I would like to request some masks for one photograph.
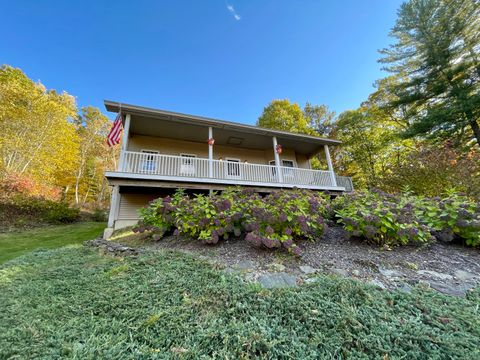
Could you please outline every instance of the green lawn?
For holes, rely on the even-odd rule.
[[[25,231],[0,234],[0,264],[38,248],[55,248],[67,245],[81,243],[86,240],[92,239],[101,235],[106,225],[105,223],[85,222],[66,225],[52,226]]]
[[[411,294],[383,291],[355,281],[330,277],[321,277],[318,282],[293,289],[266,290],[243,282],[240,277],[226,273],[189,255],[164,251],[124,259],[101,255],[92,249],[70,247],[52,250],[38,250],[0,266],[0,359],[58,358],[77,359],[254,359],[460,359],[480,359],[480,322],[479,311],[480,293],[478,289],[466,298],[449,297],[432,291],[417,289]]]

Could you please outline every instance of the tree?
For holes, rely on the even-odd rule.
[[[402,133],[407,137],[448,138],[453,136],[458,139],[465,138],[480,145],[480,35],[480,2],[473,0],[410,0],[401,6],[396,23],[390,34],[396,38],[396,43],[381,51],[384,56],[380,61],[388,65],[386,69],[399,77],[400,83],[394,83],[388,91],[395,96],[387,105],[391,108],[396,109],[403,107],[409,110],[403,114],[410,125]]]
[[[79,159],[76,167],[75,176],[75,184],[74,188],[76,205],[80,203],[85,204],[90,196],[100,202],[105,191],[104,186],[104,172],[111,163],[114,155],[113,149],[108,147],[105,141],[106,137],[111,126],[111,121],[96,108],[89,106],[82,108],[82,114],[79,114],[75,122],[79,139]]]
[[[311,105],[308,101],[303,110],[304,117],[305,117],[308,123],[310,128],[314,129],[318,135],[325,137],[329,136],[332,131],[334,126],[335,116],[335,112],[329,110],[326,105]]]
[[[299,105],[296,103],[291,103],[287,98],[282,100],[274,100],[264,108],[263,112],[257,122],[257,126],[279,130],[305,134],[316,135],[316,131],[310,127],[308,121]]]
[[[74,171],[78,156],[78,138],[71,120],[75,115],[76,109],[74,98],[66,93],[59,94],[53,90],[46,90],[42,84],[33,82],[20,70],[3,65],[0,69],[0,172],[3,176],[13,174],[28,176],[41,182],[59,186],[66,186],[70,174]]]

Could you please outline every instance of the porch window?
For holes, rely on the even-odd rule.
[[[285,167],[290,168],[295,168],[294,161],[290,160],[282,160],[282,164],[284,168],[283,170],[283,174],[286,176],[288,176],[292,177],[294,174],[294,170],[292,169],[285,169]]]
[[[193,154],[186,154],[182,153],[184,154],[180,154],[181,158],[181,162],[180,171],[181,175],[188,176],[193,176],[196,174],[195,167],[195,159],[197,156]]]
[[[295,168],[295,164],[293,160],[281,160],[282,166],[281,164],[282,167]],[[294,170],[287,169],[283,169],[283,174],[289,176],[293,176],[294,172]],[[272,171],[273,176],[276,176],[275,160],[271,160],[270,162],[269,160],[269,165],[273,166]]]
[[[141,170],[147,172],[152,172],[156,170],[157,166],[156,167],[155,155],[160,153],[158,151],[146,150],[141,150],[142,154],[147,154],[142,156],[143,160],[141,163]]]
[[[226,173],[227,177],[234,178],[239,178],[240,176],[240,160],[238,159],[231,159],[227,158],[226,161]]]

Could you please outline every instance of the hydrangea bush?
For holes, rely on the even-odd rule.
[[[377,191],[372,191],[344,195],[335,199],[332,205],[338,220],[351,235],[363,237],[378,244],[392,246],[401,245],[430,243],[436,239],[443,241],[450,241],[456,238],[462,239],[467,245],[474,246],[480,245],[480,205],[462,195],[451,192],[445,199],[414,196],[408,193],[393,195]]]
[[[432,242],[434,239],[430,232],[430,229],[419,220],[415,213],[415,208],[411,202],[403,201],[392,195],[376,192],[369,192],[367,193],[357,193],[340,197],[334,200],[338,222],[344,225],[344,228],[353,236],[363,237],[370,241],[383,245],[394,246],[412,244],[422,244]]]
[[[283,191],[274,192],[263,197],[249,189],[241,190],[236,188],[224,191],[220,194],[215,194],[208,196],[200,194],[191,198],[185,195],[183,191],[177,191],[173,197],[160,198],[150,203],[148,207],[141,209],[141,222],[135,231],[153,230],[155,239],[160,239],[166,232],[174,230],[174,234],[184,234],[210,244],[215,244],[222,239],[244,235],[246,241],[255,246],[260,246],[268,248],[283,248],[297,255],[301,255],[301,250],[296,243],[298,239],[305,239],[312,240],[321,236],[326,228],[324,217],[331,213],[329,202],[325,196],[319,193],[305,190]]]

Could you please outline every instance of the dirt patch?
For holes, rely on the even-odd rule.
[[[461,296],[471,289],[480,284],[480,251],[460,245],[438,243],[425,247],[399,247],[390,251],[382,249],[354,239],[349,239],[347,234],[341,227],[331,227],[323,237],[316,242],[302,242],[303,255],[300,259],[285,252],[254,248],[241,238],[221,242],[216,245],[205,245],[198,241],[182,237],[169,236],[157,242],[144,242],[140,246],[143,250],[154,249],[173,249],[195,254],[218,263],[229,272],[237,271],[243,274],[247,280],[260,282],[264,279],[267,287],[272,283],[282,287],[283,282],[277,283],[276,279],[287,279],[284,286],[292,286],[291,276],[295,276],[297,284],[304,282],[313,282],[319,274],[330,274],[358,279],[386,289],[398,289],[408,292],[416,285],[427,286],[448,294]]]

